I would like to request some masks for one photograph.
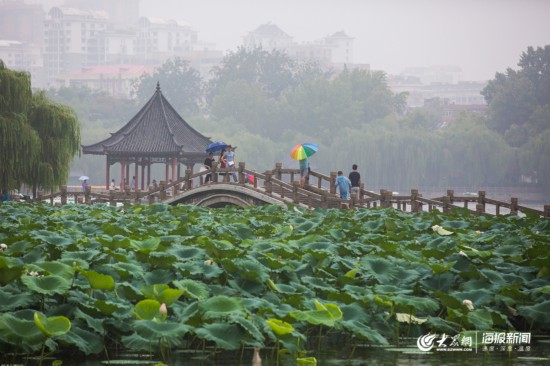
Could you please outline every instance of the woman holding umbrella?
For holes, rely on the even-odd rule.
[[[309,163],[308,158],[318,151],[318,145],[311,143],[302,143],[304,144],[299,144],[294,147],[291,152],[290,155],[292,158],[299,161],[300,175],[300,183],[302,186],[309,181]]]

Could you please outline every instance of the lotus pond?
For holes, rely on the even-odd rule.
[[[0,363],[77,364],[122,359],[127,353],[153,362],[139,364],[195,365],[184,360],[209,364],[250,364],[253,348],[258,348],[265,365],[288,364],[334,364],[334,360],[348,359],[348,364],[415,364],[421,356],[424,364],[441,364],[441,347],[469,347],[475,351],[460,353],[489,364],[501,364],[505,360],[549,360],[548,339],[535,339],[550,333],[550,221],[531,216],[474,216],[463,210],[410,214],[391,209],[347,210],[305,210],[270,206],[241,209],[228,207],[223,209],[162,205],[111,207],[104,205],[70,205],[55,207],[45,204],[3,203],[0,212]],[[381,348],[402,358],[392,363],[372,358]],[[501,335],[505,338],[506,351],[493,350],[490,341]],[[435,348],[423,352],[418,342],[426,340]]]

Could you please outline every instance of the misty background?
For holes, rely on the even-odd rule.
[[[91,87],[75,79],[74,74],[98,66],[85,57],[81,68],[61,69],[55,77],[36,87],[47,89],[51,98],[74,108],[82,124],[82,141],[84,145],[98,142],[127,123],[153,94],[158,80],[165,96],[188,123],[206,136],[238,145],[237,160],[246,162],[248,168],[260,171],[273,168],[277,161],[292,168],[298,165],[288,155],[293,145],[302,142],[316,142],[321,150],[310,159],[313,169],[326,173],[337,170],[350,171],[352,163],[357,163],[367,189],[378,190],[384,188],[406,192],[411,188],[502,191],[533,200],[548,199],[550,183],[550,112],[547,99],[534,97],[538,90],[531,91],[518,87],[527,73],[510,73],[507,68],[522,71],[518,63],[531,45],[535,50],[550,43],[550,2],[542,0],[511,1],[362,1],[258,0],[213,1],[139,0],[139,17],[150,20],[130,25],[136,35],[145,30],[141,26],[174,19],[197,38],[194,46],[209,57],[198,57],[196,53],[174,51],[154,54],[146,60],[137,56],[125,62],[137,68],[127,95]],[[342,34],[351,41],[344,55],[334,47],[326,58],[300,58],[284,49],[262,43],[260,47],[243,47],[246,38],[255,35],[265,25],[280,32],[299,49],[325,47],[332,36]],[[94,184],[104,183],[104,157],[83,156],[73,164],[73,179],[81,174],[92,175]],[[53,6],[79,6],[85,11],[110,3],[105,1],[25,1],[43,6],[46,22]],[[524,105],[504,102],[510,96],[525,95],[534,100]],[[125,27],[107,24],[106,31],[97,35],[107,39],[110,27]],[[33,79],[40,80],[40,68],[30,70]],[[0,8],[9,3],[24,1],[2,0]],[[115,166],[110,172],[115,178],[118,172]],[[7,56],[0,46],[0,59]],[[163,177],[163,168],[159,167],[158,177]],[[8,62],[6,66],[24,69]]]

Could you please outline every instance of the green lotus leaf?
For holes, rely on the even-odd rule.
[[[279,336],[280,336],[291,333],[295,330],[292,326],[292,325],[279,319],[271,318],[265,321],[267,325],[271,328],[272,331]]]
[[[158,296],[164,291],[170,288],[167,284],[153,284],[155,285],[150,285],[142,287],[141,290],[142,293],[146,298],[158,300]]]
[[[0,284],[5,285],[20,277],[24,271],[23,263],[19,259],[7,257],[0,257]]]
[[[458,261],[450,261],[452,262],[442,263],[432,262],[428,262],[428,264],[432,270],[434,274],[438,275],[447,272],[451,270],[457,262]]]
[[[543,326],[547,326],[550,324],[550,320],[548,316],[550,313],[550,300],[548,300],[535,305],[525,306],[517,306],[518,313],[528,319],[532,322],[535,322]]]
[[[470,323],[475,326],[477,330],[488,330],[493,328],[493,321],[492,316],[490,311],[485,309],[476,309],[471,311],[467,313],[467,318]]]
[[[241,314],[239,315],[244,315],[245,309],[240,298],[224,296],[225,295],[220,295],[209,298],[203,301],[199,304],[199,308],[201,312],[204,319],[211,319],[230,316],[231,315],[235,316]]]
[[[431,298],[427,297],[419,297],[407,295],[398,295],[391,297],[391,301],[395,303],[396,310],[403,312],[410,313],[412,310],[415,314],[418,310],[419,311],[426,314],[432,314],[439,310],[440,304]]]
[[[307,311],[292,311],[289,315],[298,320],[307,322],[308,323],[316,325],[324,325],[330,327],[334,327],[335,323],[335,319],[329,311],[325,310],[311,310]]]
[[[5,312],[8,312],[20,308],[29,307],[35,300],[33,294],[26,292],[21,292],[19,288],[11,288],[6,286],[4,287],[0,287],[0,309]]]
[[[5,343],[16,347],[17,350],[32,353],[40,350],[45,339],[45,335],[38,329],[33,320],[27,320],[7,313],[0,314],[0,340]]]
[[[34,316],[34,321],[35,325],[39,328],[42,333],[48,337],[53,337],[62,335],[70,331],[71,327],[71,323],[69,319],[63,316],[57,316],[47,317],[35,311]]]
[[[158,297],[158,301],[167,305],[168,306],[172,305],[175,302],[183,295],[185,291],[182,289],[173,289],[169,288],[161,292]]]
[[[115,282],[112,276],[99,273],[93,270],[90,270],[82,272],[84,276],[89,280],[90,285],[93,289],[110,291],[114,290],[115,286]]]
[[[235,350],[239,349],[246,339],[245,334],[242,328],[235,324],[216,323],[212,324],[208,324],[196,330],[196,334],[198,338],[214,342],[217,347],[228,350]]]
[[[108,316],[112,315],[115,311],[122,310],[126,309],[126,305],[123,304],[110,301],[100,300],[96,300],[94,304],[100,311],[103,315],[107,315]]]
[[[302,276],[301,280],[304,285],[309,286],[312,288],[317,289],[323,291],[330,291],[330,292],[334,291],[334,287],[326,283],[323,279],[316,277],[306,276]]]
[[[317,363],[317,361],[315,357],[308,357],[304,358],[296,358],[296,363],[299,365],[316,365]]]
[[[161,240],[160,237],[151,237],[153,238],[149,238],[142,241],[134,240],[130,240],[130,245],[135,249],[144,254],[147,254],[158,249]]]
[[[183,293],[187,298],[191,298],[201,300],[205,299],[209,294],[208,287],[201,282],[196,281],[188,279],[178,280],[173,282],[174,286],[175,286],[179,289],[183,290]]]
[[[432,329],[442,332],[453,334],[457,334],[460,329],[460,324],[454,323],[450,321],[445,320],[439,317],[428,316],[426,324],[428,326]]]
[[[94,333],[74,325],[71,327],[71,331],[56,338],[58,340],[66,344],[72,345],[86,355],[93,355],[98,354],[104,351],[104,346],[102,333]]]
[[[316,299],[314,301],[315,308],[318,310],[326,311],[330,313],[330,314],[334,320],[338,320],[342,318],[343,314],[339,306],[335,304],[329,303],[327,303],[323,304]]]
[[[57,261],[58,262],[40,262],[26,265],[27,272],[37,272],[43,275],[45,271],[47,275],[54,275],[70,280],[73,278],[75,270],[72,266],[67,265]]]
[[[162,338],[163,342],[167,342],[172,346],[177,346],[181,345],[184,339],[183,337],[189,332],[190,328],[182,323],[170,322],[159,322],[148,320],[137,320],[134,325],[134,328],[141,337],[152,340],[157,340]]]
[[[51,276],[40,276],[42,277],[35,276],[25,275],[21,277],[21,281],[32,291],[42,294],[46,295],[61,294],[66,294],[71,286],[71,281],[65,278],[57,276],[49,275]]]
[[[263,342],[264,338],[260,330],[253,322],[241,316],[235,316],[231,317],[230,321],[239,325],[252,337],[252,340],[246,342],[247,345],[252,346],[256,346],[262,348],[264,347]]]
[[[133,313],[137,319],[142,320],[147,320],[160,319],[160,310],[161,304],[156,300],[151,299],[147,299],[141,301],[136,304]]]

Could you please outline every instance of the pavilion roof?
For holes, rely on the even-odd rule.
[[[158,82],[156,92],[135,116],[125,125],[106,139],[100,142],[82,147],[83,154],[125,156],[170,157],[178,156],[193,158],[201,158],[205,156],[206,148],[212,141],[194,129],[179,115],[162,94]]]

